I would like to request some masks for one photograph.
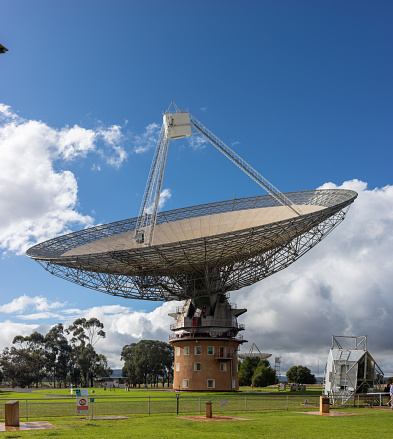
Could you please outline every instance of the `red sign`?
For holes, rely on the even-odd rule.
[[[79,414],[83,413],[82,414],[89,410],[88,399],[83,397],[79,397],[81,398],[77,398],[77,413]]]

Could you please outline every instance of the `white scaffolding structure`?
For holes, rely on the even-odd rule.
[[[367,350],[367,336],[332,336],[332,348],[330,349],[324,375],[324,394],[330,397],[332,404],[345,404],[348,400],[353,399],[356,393],[368,393],[377,385],[381,383],[383,377],[383,373],[371,355]]]

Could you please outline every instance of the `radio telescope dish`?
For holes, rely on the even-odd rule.
[[[265,353],[261,353],[259,349],[256,345],[257,344],[253,343],[248,353],[238,353],[238,357],[242,359],[251,358],[265,359],[270,358],[272,354]],[[254,352],[254,346],[256,350]]]
[[[173,104],[175,109],[164,114],[162,127],[139,216],[134,218],[98,226],[61,236],[36,245],[29,249],[26,254],[38,262],[50,273],[80,285],[116,296],[157,301],[192,299],[226,293],[255,283],[287,267],[318,243],[344,219],[347,210],[357,196],[356,192],[349,190],[329,189],[282,193],[205,127],[186,110],[180,110]],[[169,140],[186,137],[193,134],[200,134],[267,191],[268,195],[222,201],[162,212],[157,212]]]
[[[90,228],[55,238],[32,247],[27,251],[27,255],[40,263],[50,273],[80,285],[116,296],[150,300],[180,300],[237,290],[261,280],[287,267],[319,242],[344,219],[347,208],[358,195],[353,191],[332,189],[295,192],[285,194],[303,214],[296,216],[267,195],[224,201],[158,213],[154,245],[147,247],[137,246],[133,240],[137,218],[130,219]]]
[[[332,189],[282,193],[186,110],[180,110],[173,102],[164,114],[162,126],[138,217],[94,227],[55,238],[36,245],[27,251],[27,255],[38,262],[50,273],[85,287],[121,297],[157,301],[186,300],[185,304],[169,315],[175,319],[170,340],[175,348],[174,389],[194,391],[213,390],[221,391],[238,390],[237,353],[240,344],[247,341],[238,333],[246,328],[237,322],[237,317],[248,311],[228,302],[228,293],[253,284],[287,267],[312,248],[344,220],[347,210],[357,196],[355,191]],[[269,194],[245,198],[228,200],[162,212],[158,210],[169,141],[196,134],[202,136],[265,190]],[[194,379],[194,367],[199,367],[198,379]],[[200,361],[202,352],[205,353],[203,369]],[[263,359],[269,354],[258,353]]]

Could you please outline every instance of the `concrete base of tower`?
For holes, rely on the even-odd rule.
[[[169,342],[175,347],[174,374],[173,389],[179,391],[236,391],[239,389],[238,380],[238,366],[237,353],[239,342],[228,338],[190,337],[175,338]]]

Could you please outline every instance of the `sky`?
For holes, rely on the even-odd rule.
[[[389,1],[337,0],[220,1],[183,2],[100,0],[56,2],[48,0],[3,0],[0,21],[0,43],[10,50],[0,56],[0,350],[11,345],[14,336],[46,331],[59,322],[67,326],[79,317],[97,317],[104,323],[107,337],[96,345],[97,351],[106,355],[112,368],[121,368],[120,353],[124,345],[144,339],[168,340],[172,320],[169,315],[181,302],[151,302],[114,297],[78,286],[50,275],[23,253],[34,244],[71,231],[137,216],[163,116],[172,100],[191,113],[282,192],[323,188],[353,188],[359,195],[343,223],[323,241],[289,268],[249,287],[231,293],[231,302],[249,310],[238,319],[245,325],[243,353],[255,342],[260,350],[281,357],[281,372],[301,363],[321,375],[334,335],[368,335],[368,350],[387,376],[393,375],[392,307],[393,277],[393,150],[392,145],[393,59],[391,55],[393,2]],[[210,145],[195,137],[171,141],[165,173],[163,210],[263,194],[263,190]]]

